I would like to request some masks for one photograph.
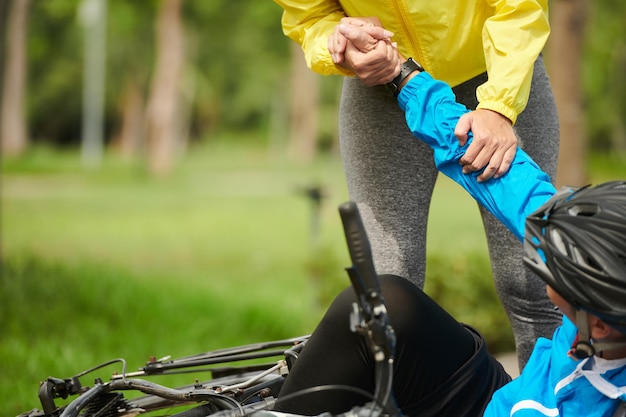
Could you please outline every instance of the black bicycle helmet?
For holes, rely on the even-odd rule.
[[[577,189],[563,189],[528,217],[526,223],[524,247],[525,251],[524,263],[576,308],[584,310],[598,317],[621,332],[626,333],[626,181],[612,181],[603,184]]]

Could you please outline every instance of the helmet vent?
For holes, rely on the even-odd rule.
[[[568,209],[568,213],[573,216],[581,216],[590,217],[596,215],[600,211],[598,204],[588,203],[580,203],[582,204],[577,204],[569,208]]]
[[[559,192],[540,207],[527,219],[525,237],[525,263],[553,288],[573,305],[599,317],[616,329],[626,334],[626,181],[612,181],[593,187],[586,187],[573,192],[566,198],[558,197]]]

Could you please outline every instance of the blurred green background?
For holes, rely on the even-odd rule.
[[[0,382],[1,415],[11,416],[38,406],[37,383],[49,376],[66,377],[114,357],[126,358],[132,371],[152,356],[181,356],[218,348],[310,333],[334,295],[349,283],[343,268],[350,265],[337,207],[348,199],[337,149],[335,112],[341,79],[297,72],[300,57],[280,31],[280,8],[271,2],[216,1],[149,0],[137,2],[109,0],[100,19],[106,30],[101,146],[87,151],[83,89],[89,81],[85,64],[91,40],[84,10],[98,0],[13,0],[0,3],[4,81],[11,70],[15,4],[29,4],[25,25],[23,114],[25,130],[23,147],[5,149],[3,136],[1,199],[0,356],[3,360]],[[427,291],[461,320],[472,324],[485,334],[492,352],[511,351],[513,344],[509,325],[493,289],[482,226],[474,201],[446,178],[439,178],[429,220]],[[626,59],[623,18],[626,8],[619,0],[595,1],[588,17],[583,66],[585,161],[581,168],[592,182],[626,177],[624,72]],[[175,116],[165,163],[155,143],[149,104],[155,95],[165,10],[177,19],[185,44],[175,97]],[[309,113],[316,115],[311,143],[303,145],[296,125],[307,125],[292,114],[294,88],[301,95],[314,96]],[[311,189],[324,193],[319,207],[310,197]]]

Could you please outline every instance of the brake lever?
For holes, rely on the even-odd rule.
[[[74,377],[66,379],[62,379],[53,377],[49,377],[45,381],[41,382],[38,393],[38,396],[43,409],[46,415],[51,414],[57,409],[54,399],[59,398],[66,399],[68,396],[77,394],[81,392],[82,386],[78,378]]]

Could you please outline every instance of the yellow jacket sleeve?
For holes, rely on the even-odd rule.
[[[547,0],[491,0],[495,13],[487,19],[483,27],[483,45],[485,53],[485,59],[489,80],[477,89],[478,107],[492,110],[504,115],[514,123],[527,104],[529,95],[534,63],[544,47],[550,32]]]
[[[323,75],[353,75],[353,73],[334,64],[328,50],[328,38],[342,18],[346,16],[339,3],[335,1],[303,0],[273,0],[283,8],[282,25],[284,34],[302,46],[307,66],[312,70]]]

